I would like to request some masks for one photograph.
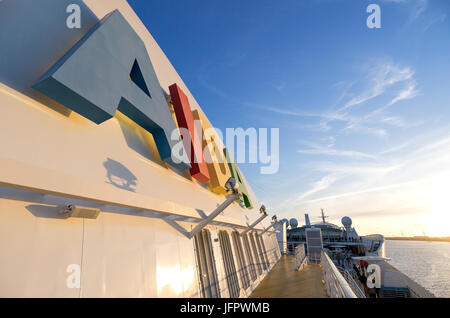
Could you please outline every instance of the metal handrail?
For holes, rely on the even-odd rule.
[[[342,267],[336,266],[345,279],[347,281],[351,288],[358,298],[366,298],[366,296],[364,292],[361,288],[360,286],[355,279],[354,275],[351,273],[346,269]]]
[[[328,295],[332,298],[358,298],[346,280],[336,267],[327,254],[322,250],[321,255],[320,265],[322,266],[324,279]]]
[[[292,243],[287,243],[286,254],[291,255],[295,255],[295,251],[296,245]]]
[[[305,266],[307,259],[305,251],[304,244],[300,244],[295,247],[295,260],[296,270],[301,270],[304,264]]]

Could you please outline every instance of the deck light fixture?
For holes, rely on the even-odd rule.
[[[281,221],[277,221],[277,218],[275,214],[272,218],[272,219],[274,222],[269,226],[265,229],[263,229],[265,230],[258,235],[261,236],[264,234],[273,227],[278,224],[281,224]]]
[[[223,203],[216,208],[207,218],[202,221],[188,234],[188,238],[192,238],[206,226],[213,221],[213,219],[225,210],[229,206],[239,198],[239,194],[237,190],[239,186],[234,178],[229,178],[224,187],[230,192],[232,192]]]
[[[279,221],[273,225],[278,224],[278,225],[275,229],[274,227],[274,231],[272,231],[269,235],[269,236],[277,232],[280,232],[278,231],[281,225],[282,226],[283,226],[283,222],[281,221]]]
[[[229,178],[225,184],[225,189],[226,187],[227,191],[233,191],[231,192],[236,193],[239,187],[239,186],[234,178]]]
[[[100,213],[100,209],[87,207],[83,207],[74,205],[67,205],[60,213],[63,217],[68,218],[72,217],[79,218],[96,219]]]

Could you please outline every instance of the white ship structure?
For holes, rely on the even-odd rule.
[[[385,256],[385,239],[383,235],[377,234],[359,236],[356,230],[352,225],[352,219],[346,215],[341,219],[342,227],[326,221],[327,217],[322,209],[320,222],[311,223],[309,214],[305,214],[305,225],[298,227],[298,222],[296,218],[282,220],[282,231],[277,234],[282,252],[287,255],[295,255],[296,269],[301,268],[308,264],[320,264],[327,291],[327,295],[333,297],[370,298],[430,298],[435,296],[389,263],[390,259]]]

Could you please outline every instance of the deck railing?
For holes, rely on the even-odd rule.
[[[327,291],[329,297],[334,298],[358,298],[352,289],[349,284],[326,253],[322,249],[321,256],[320,264],[322,267],[324,280]]]
[[[305,247],[304,244],[300,244],[295,247],[295,261],[296,269],[300,271],[307,262],[307,259],[305,251]]]
[[[287,243],[287,247],[286,251],[287,255],[295,255],[295,250],[296,244],[292,243]]]
[[[352,290],[358,298],[366,298],[366,296],[363,290],[356,280],[355,279],[354,275],[352,275],[349,271],[344,268],[337,266],[337,268],[342,275],[350,286]]]

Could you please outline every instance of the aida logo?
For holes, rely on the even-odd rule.
[[[97,124],[101,124],[113,117],[118,110],[153,135],[161,159],[179,171],[189,170],[191,176],[201,182],[208,184],[214,193],[226,194],[225,183],[232,176],[239,184],[240,201],[248,208],[252,207],[247,190],[242,181],[241,174],[229,151],[225,148],[220,148],[211,132],[212,128],[197,110],[192,112],[187,96],[176,83],[168,87],[170,94],[170,103],[175,113],[178,126],[174,122],[165,94],[161,87],[143,42],[119,11],[115,10],[101,20],[33,85],[35,89]]]

